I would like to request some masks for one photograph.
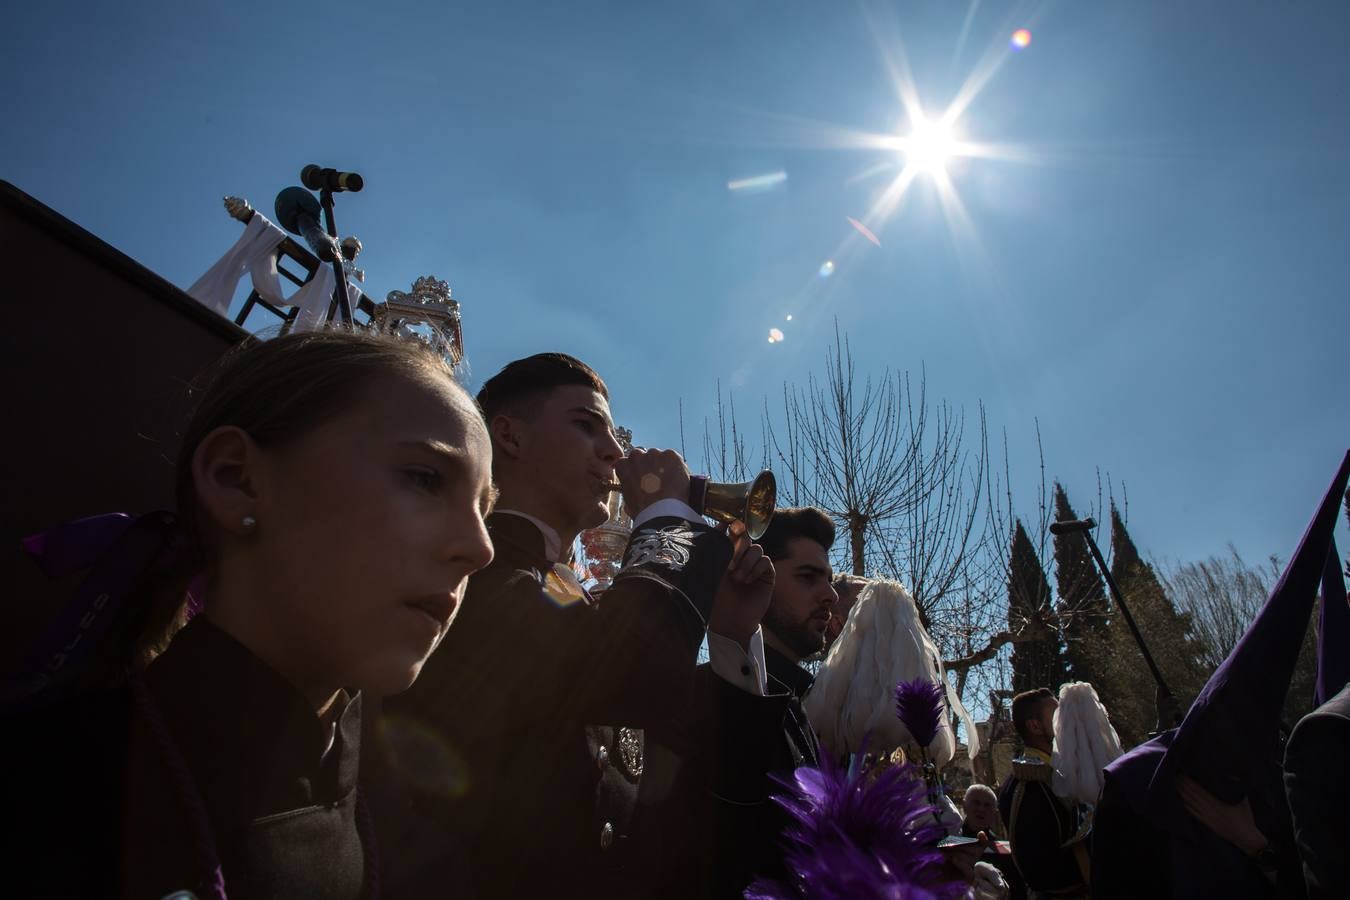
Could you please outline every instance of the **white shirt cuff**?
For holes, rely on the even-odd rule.
[[[707,637],[710,663],[712,669],[719,677],[756,696],[766,696],[767,684],[762,631],[757,628],[750,639],[748,652],[735,640],[714,632],[709,632]]]
[[[704,523],[704,519],[690,506],[685,502],[675,498],[666,498],[654,502],[634,516],[632,527],[634,532],[649,520],[660,517],[678,517],[694,523]]]

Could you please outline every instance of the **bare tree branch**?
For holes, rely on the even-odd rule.
[[[1016,632],[1005,630],[991,636],[985,646],[979,650],[966,656],[944,661],[944,665],[948,671],[963,671],[992,659],[997,656],[1001,648],[1007,645],[1044,639],[1052,633],[1046,626],[1029,622],[1028,627]]]

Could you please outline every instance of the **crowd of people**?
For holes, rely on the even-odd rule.
[[[1122,787],[1141,758],[1161,774],[1160,756],[1188,745],[1184,729],[1110,763],[1097,809],[1056,791],[1056,685],[1017,695],[1011,719],[1025,751],[1002,786],[971,785],[956,816],[934,814],[948,840],[923,848],[924,886],[907,893],[902,872],[883,872],[875,895],[809,885],[783,848],[803,836],[791,798],[793,774],[850,765],[840,748],[823,745],[803,703],[814,682],[806,665],[837,638],[867,580],[832,572],[833,520],[818,508],[780,509],[757,541],[741,522],[714,528],[691,504],[691,471],[676,451],[622,447],[616,438],[606,382],[582,360],[557,352],[512,361],[469,397],[445,362],[416,341],[338,329],[250,342],[219,364],[182,436],[174,512],[80,520],[31,538],[25,547],[48,572],[85,579],[57,625],[75,623],[5,689],[4,802],[15,825],[3,845],[5,894],[18,897],[247,898],[907,896],[999,897],[1335,896],[1350,882],[1334,846],[1344,779],[1332,773],[1350,741],[1350,696],[1344,691],[1293,732],[1287,794],[1256,793],[1248,768],[1207,779],[1194,754],[1176,762],[1177,801],[1155,811]],[[621,571],[595,595],[579,581],[569,554],[580,532],[604,522],[616,479],[633,524]],[[1243,868],[1242,893],[1208,893],[1175,873],[1192,862]],[[1277,750],[1255,728],[1247,735],[1267,762]],[[930,778],[928,799],[948,800]]]

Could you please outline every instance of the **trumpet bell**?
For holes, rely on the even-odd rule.
[[[764,470],[752,481],[741,483],[728,483],[706,482],[700,513],[717,521],[729,524],[738,520],[745,524],[749,537],[757,541],[766,531],[772,519],[776,504],[776,481],[772,471]]]

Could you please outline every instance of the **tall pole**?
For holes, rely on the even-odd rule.
[[[1054,523],[1063,529],[1062,533],[1071,530],[1081,530],[1097,566],[1101,572],[1114,601],[1122,613],[1156,683],[1155,702],[1158,717],[1155,731],[1161,732],[1180,724],[1176,701],[1143,638],[1119,588],[1110,572],[1101,552],[1090,531],[1097,525],[1091,517],[1077,522]],[[1086,527],[1063,528],[1080,524]],[[1053,526],[1051,531],[1057,531]]]
[[[343,259],[338,239],[333,210],[334,204],[332,193],[326,186],[320,191],[320,203],[324,212],[326,231],[333,240],[334,256],[332,263],[336,277],[334,292],[335,306],[331,302],[328,317],[329,322],[333,319],[335,309],[340,312],[343,322],[349,326],[354,322],[347,292],[346,275],[343,266]]]

